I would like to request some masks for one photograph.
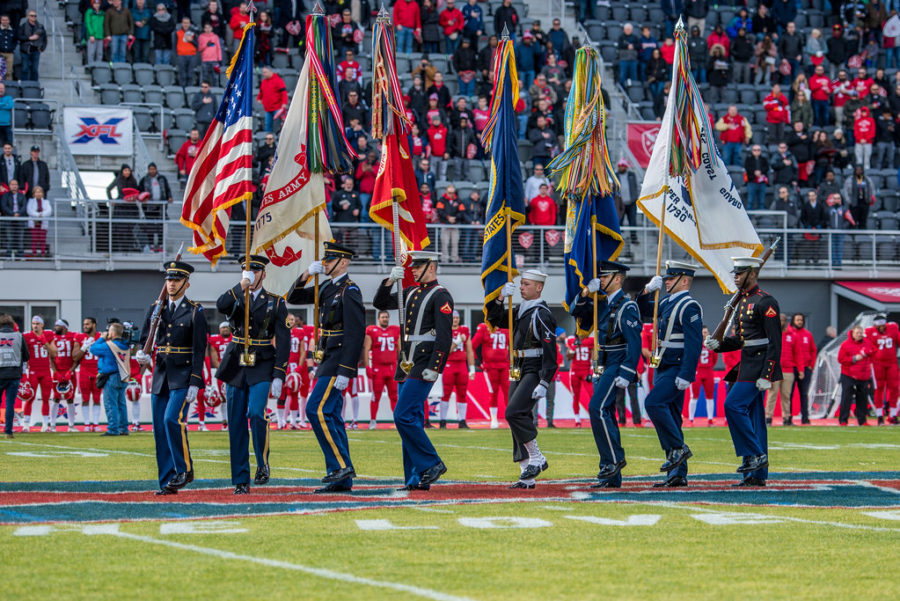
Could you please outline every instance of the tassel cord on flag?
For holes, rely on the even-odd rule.
[[[314,276],[314,325],[315,341],[318,350],[318,342],[320,338],[319,306],[320,302],[319,296],[320,286],[319,274],[317,272]],[[314,261],[318,262],[320,259],[320,242],[319,215],[315,215],[314,230]],[[318,366],[319,358],[318,352],[313,352],[314,364]]]

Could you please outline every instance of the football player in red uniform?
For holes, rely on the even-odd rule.
[[[300,429],[305,427],[305,414],[302,418],[300,408],[301,386],[283,386],[282,397],[276,401],[277,429]],[[307,351],[306,332],[296,315],[289,313],[288,318],[291,340],[291,345],[288,362],[287,374],[296,373],[302,376],[302,372],[306,370],[306,355]]]
[[[569,336],[566,340],[566,353],[570,360],[569,381],[573,399],[572,411],[575,417],[575,428],[581,428],[581,408],[586,407],[586,403],[582,405],[582,398],[589,402],[592,394],[592,363],[591,358],[594,342],[593,335],[580,341],[576,336]]]
[[[50,410],[50,431],[55,432],[59,405],[62,401],[67,404],[67,416],[69,432],[75,432],[75,398],[76,374],[74,368],[74,352],[79,346],[79,335],[74,332],[70,332],[68,322],[59,318],[54,324],[54,342],[57,352],[54,358],[55,369],[54,374],[53,399]]]
[[[53,385],[52,370],[56,368],[52,360],[56,357],[55,337],[53,333],[44,330],[44,320],[37,315],[32,318],[31,331],[25,334],[24,338],[29,350],[29,359],[28,364],[29,382],[35,394],[36,399],[39,391],[41,399],[42,433],[50,430],[50,404]],[[33,401],[25,402],[23,432],[30,432],[32,406]]]
[[[450,396],[455,390],[458,415],[458,428],[463,429],[469,429],[466,423],[467,403],[467,392],[468,380],[475,377],[474,354],[469,327],[460,325],[460,317],[458,312],[454,311],[452,315],[452,342],[446,365],[442,374],[443,395],[439,405],[440,429],[446,429],[446,418],[449,408]]]
[[[389,325],[389,315],[388,311],[383,310],[378,312],[377,325],[367,326],[362,357],[363,365],[368,373],[372,391],[372,395],[370,403],[370,418],[369,429],[375,429],[377,425],[377,415],[382,394],[386,389],[392,413],[397,403],[397,384],[394,377],[397,367],[398,360],[400,328],[396,325]]]
[[[78,345],[73,354],[74,366],[78,368],[78,387],[81,393],[82,403],[83,422],[87,432],[99,431],[100,404],[102,392],[96,385],[96,380],[98,372],[97,365],[97,358],[90,353],[90,347],[100,336],[96,328],[96,319],[92,317],[85,317],[82,324],[82,333],[77,338]]]
[[[707,425],[712,426],[715,407],[715,380],[713,371],[718,359],[718,354],[705,346],[701,347],[695,378],[690,388],[689,415],[690,424],[693,425],[696,408],[701,388],[704,394],[706,406],[706,414],[708,418]],[[703,325],[702,334],[704,341],[709,334],[708,328]]]
[[[218,368],[221,358],[232,338],[232,330],[229,321],[224,321],[219,324],[219,333],[216,335],[209,336],[207,350],[209,355],[208,359],[212,368]],[[220,409],[222,418],[223,430],[227,430],[228,425],[227,420],[227,414],[224,395],[221,398]],[[212,382],[211,386],[218,387],[216,382]],[[199,413],[199,401],[198,403],[198,415]],[[206,398],[203,399],[205,404]]]
[[[497,419],[499,394],[502,390],[504,404],[508,403],[509,387],[509,329],[498,328],[492,332],[487,324],[481,323],[478,327],[472,341],[473,348],[481,348],[482,368],[490,393],[490,405],[491,429],[500,427]]]
[[[126,401],[130,402],[131,412],[132,416],[131,423],[131,431],[140,432],[144,431],[141,422],[141,415],[140,402],[143,394],[144,388],[141,382],[141,366],[133,354],[129,360],[131,379],[129,384],[130,392],[126,388]],[[130,329],[135,326],[130,322],[125,322],[125,326]],[[135,354],[140,347],[136,345]]]
[[[874,400],[879,425],[884,423],[884,410],[885,404],[889,411],[889,422],[896,425],[900,422],[898,418],[898,389],[900,381],[897,358],[900,347],[900,329],[896,322],[888,322],[886,313],[879,313],[875,317],[873,326],[866,329],[866,336],[872,343],[876,351],[872,359],[876,385]]]

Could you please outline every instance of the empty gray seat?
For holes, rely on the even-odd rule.
[[[113,80],[117,83],[121,85],[133,83],[134,80],[132,66],[128,63],[112,63],[111,67],[113,72]]]
[[[133,76],[135,84],[142,86],[149,86],[154,84],[156,80],[155,70],[153,65],[146,63],[138,63],[133,65]]]
[[[20,93],[20,98],[38,99],[43,98],[43,90],[41,87],[39,82],[35,81],[19,81]]]
[[[92,85],[97,86],[109,83],[112,81],[112,71],[108,63],[96,62],[98,63],[91,63],[87,65],[87,69],[90,71],[92,80]]]
[[[276,69],[285,69],[289,68],[291,63],[289,55],[282,52],[274,52],[272,59],[272,67]]]
[[[185,131],[173,130],[168,131],[167,142],[167,146],[169,155],[174,155],[181,146],[187,139],[188,134]]]
[[[142,88],[144,101],[146,103],[163,105],[165,102],[165,94],[162,88],[155,85],[147,86]]]
[[[174,85],[177,73],[175,68],[170,65],[156,65],[155,70],[157,84],[163,88]]]
[[[140,132],[148,132],[152,131],[153,121],[150,108],[140,106],[132,107],[134,123]]]
[[[181,108],[174,111],[175,127],[180,130],[184,130],[188,131],[195,126],[195,115],[194,111],[188,108]]]
[[[186,107],[185,95],[183,89],[177,86],[169,86],[164,89],[165,97],[165,105],[170,108],[175,109]]]
[[[142,88],[135,84],[126,84],[121,87],[123,102],[128,103],[140,103],[144,101],[144,97]]]
[[[899,249],[896,240],[879,240],[876,245],[876,254],[878,262],[896,262],[898,259],[898,253]]]
[[[100,100],[101,104],[112,105],[119,104],[121,101],[121,93],[120,86],[116,84],[111,83],[100,86]]]

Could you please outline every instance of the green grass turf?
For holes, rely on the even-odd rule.
[[[119,524],[120,532],[150,538],[144,540],[61,530],[45,536],[15,536],[18,526],[0,526],[3,556],[0,568],[2,599],[328,599],[413,599],[421,596],[368,584],[342,582],[296,570],[296,566],[323,568],[385,582],[418,586],[450,596],[482,600],[519,599],[900,599],[900,582],[894,566],[900,523],[857,509],[537,501],[533,502],[365,510],[309,515],[227,519],[244,533],[164,534],[158,521]],[[89,434],[28,434],[0,444],[1,481],[153,480],[156,475],[151,433],[112,439]],[[900,428],[771,428],[772,472],[835,471],[888,471],[900,469]],[[509,431],[430,431],[449,469],[447,479],[499,482],[513,479],[519,471],[511,461]],[[538,439],[551,464],[547,478],[589,478],[596,472],[596,451],[589,429],[542,431]],[[311,432],[273,432],[271,461],[274,478],[319,477],[325,468]],[[361,476],[400,479],[400,444],[395,430],[350,432],[351,451]],[[696,428],[685,433],[697,459],[691,461],[691,473],[733,473],[737,464],[726,428]],[[227,437],[220,432],[190,433],[198,478],[228,478]],[[629,463],[625,475],[657,475],[662,456],[653,429],[623,431]],[[538,528],[478,529],[459,522],[461,518],[510,517],[541,519],[553,525]],[[662,516],[653,526],[609,526],[573,520],[565,516],[590,516],[622,520],[639,513]],[[770,523],[714,526],[692,517],[723,512],[745,514]],[[153,544],[157,539],[240,554],[244,559],[232,559]],[[380,519],[405,527],[433,526],[437,529],[363,531],[357,521]],[[291,565],[271,566],[254,564],[249,557],[282,561]]]

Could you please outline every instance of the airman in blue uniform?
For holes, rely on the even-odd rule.
[[[698,265],[667,260],[665,276],[654,276],[645,288],[646,293],[637,298],[644,316],[652,319],[653,306],[652,293],[665,286],[668,295],[660,301],[658,309],[656,354],[651,359],[651,365],[656,363],[652,389],[645,400],[645,408],[654,426],[666,459],[659,470],[668,474],[664,481],[655,483],[653,487],[687,487],[687,460],[693,454],[685,443],[682,428],[682,413],[685,391],[694,380],[702,346],[702,309],[698,302],[690,296],[690,288]]]

